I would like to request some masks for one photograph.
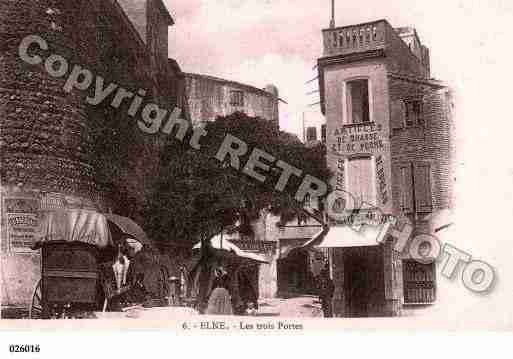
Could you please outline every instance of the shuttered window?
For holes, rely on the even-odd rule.
[[[399,170],[401,191],[400,202],[401,210],[405,213],[413,213],[413,188],[412,167],[410,163],[400,165],[400,172]]]
[[[419,126],[423,127],[425,123],[424,118],[424,108],[423,101],[418,99],[412,100],[402,100],[398,99],[400,100],[395,100],[390,103],[390,111],[391,119],[390,117],[391,125],[392,129],[401,129],[411,127]]]
[[[432,198],[430,174],[431,171],[429,163],[417,162],[415,163],[404,163],[399,166],[400,201],[401,211],[406,214],[415,213],[432,213]]]
[[[401,100],[394,100],[396,101],[392,101],[390,105],[391,107],[390,115],[391,117],[390,122],[391,120],[391,126],[393,130],[396,129],[401,129],[404,127],[405,121],[405,113],[406,111],[404,102]]]
[[[360,157],[351,159],[347,163],[347,191],[353,195],[358,200],[374,205],[376,205],[374,164],[371,157]]]
[[[416,208],[417,213],[428,213],[432,212],[432,196],[431,192],[430,169],[430,165],[427,163],[417,163],[413,165],[414,171],[415,196]]]
[[[406,127],[418,126],[422,126],[424,124],[423,113],[423,106],[421,100],[410,100],[405,103],[406,110],[405,111],[406,116],[405,121]]]
[[[435,302],[436,298],[436,276],[435,265],[434,263],[428,264],[423,264],[413,260],[404,260],[403,265],[404,293],[404,300],[405,304],[429,304]]]
[[[231,106],[242,107],[244,106],[244,92],[242,91],[237,90],[233,90],[231,91],[230,92],[230,104]]]

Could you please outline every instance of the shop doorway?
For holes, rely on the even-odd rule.
[[[307,251],[299,250],[294,250],[285,258],[278,260],[278,291],[280,295],[290,295],[295,294],[299,295],[306,294],[312,294],[314,291],[314,287],[312,275],[309,269],[309,256]]]
[[[344,263],[344,284],[345,312],[347,317],[360,317],[379,316],[384,311],[385,301],[384,279],[383,252],[381,246],[370,246],[368,247],[355,247],[345,248],[343,257]]]

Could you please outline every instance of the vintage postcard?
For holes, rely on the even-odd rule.
[[[300,333],[349,330],[513,330],[511,243],[506,228],[511,221],[513,165],[509,156],[512,125],[507,112],[511,55],[507,49],[513,5],[503,1],[405,1],[163,0],[0,0],[0,295],[1,330],[86,328],[167,330],[182,334]],[[9,351],[37,353],[38,346],[13,343]]]

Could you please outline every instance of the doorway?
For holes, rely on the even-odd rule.
[[[345,248],[343,257],[344,263],[344,282],[345,312],[347,317],[361,317],[380,316],[383,312],[385,308],[385,298],[384,281],[383,252],[381,246],[371,246],[367,247],[355,247]]]

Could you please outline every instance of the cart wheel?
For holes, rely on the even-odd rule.
[[[32,297],[31,305],[29,311],[29,319],[42,319],[43,315],[42,293],[41,288],[41,278],[37,283],[34,289]]]

